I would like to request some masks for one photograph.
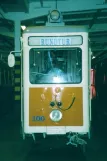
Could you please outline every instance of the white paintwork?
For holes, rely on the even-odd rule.
[[[88,69],[88,34],[85,32],[80,32],[79,35],[82,35],[84,44],[80,46],[82,50],[82,63],[83,75],[83,79],[81,83],[79,84],[66,84],[60,86],[62,87],[83,87],[83,126],[59,126],[61,127],[55,126],[50,126],[46,127],[46,126],[35,127],[29,126],[29,87],[53,87],[58,85],[45,84],[39,85],[41,84],[34,85],[30,84],[29,79],[29,50],[33,47],[29,47],[27,41],[27,39],[28,37],[33,35],[34,36],[57,36],[72,35],[78,35],[78,33],[76,32],[70,32],[70,30],[68,34],[68,32],[61,33],[64,31],[60,29],[60,33],[55,33],[54,29],[53,32],[49,33],[49,30],[48,33],[39,33],[37,29],[36,30],[37,33],[33,34],[34,33],[25,33],[23,37],[23,46],[24,44],[23,53],[23,59],[24,57],[23,65],[24,73],[24,83],[23,81],[24,87],[24,132],[27,133],[44,133],[44,132],[48,134],[65,134],[68,132],[73,131],[71,132],[87,133],[89,132],[90,118],[89,106],[89,102],[88,97],[89,99],[88,81],[88,77],[89,73],[88,73],[90,69]],[[40,48],[40,46],[36,46],[36,48]],[[53,48],[53,47],[54,46],[50,47]],[[63,45],[62,47],[64,47]],[[75,47],[74,45],[73,47]],[[42,46],[41,47],[42,49]],[[49,46],[48,47],[49,49]]]

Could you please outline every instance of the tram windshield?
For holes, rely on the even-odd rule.
[[[79,48],[66,48],[62,49],[58,48],[54,49],[47,49],[41,48],[43,49],[31,48],[29,52],[29,75],[30,83],[33,84],[59,84],[57,83],[64,84],[74,84],[81,83],[82,79],[82,50]]]

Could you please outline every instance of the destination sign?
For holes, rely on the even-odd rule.
[[[65,36],[61,37],[36,37],[32,36],[28,38],[28,42],[29,46],[69,46],[78,45],[82,45],[83,41],[82,43],[83,39],[82,41],[82,36],[78,35],[80,36],[76,35],[78,36],[69,36],[65,37],[67,36],[63,37]]]

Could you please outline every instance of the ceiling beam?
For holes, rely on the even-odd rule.
[[[43,0],[40,0],[41,7],[43,7]]]
[[[92,47],[92,52],[99,52],[100,50],[100,53],[107,50],[107,46],[104,48],[100,48],[102,47],[98,48],[98,46],[93,48]]]
[[[94,12],[93,18],[90,23],[89,25],[89,29],[91,29],[94,23],[97,19],[98,15],[101,11],[99,8],[95,14]]]
[[[0,18],[0,27],[3,26],[6,28],[7,28],[11,31],[15,30],[14,29],[14,23],[13,22],[8,20],[9,19],[4,18]]]
[[[91,42],[102,43],[100,44],[104,43],[107,43],[107,36],[105,36],[105,37],[100,35],[95,37],[90,37]]]
[[[14,39],[14,33],[12,32],[0,30],[0,35],[12,38]],[[0,28],[1,30],[1,26]]]
[[[29,10],[29,1],[27,0],[15,0],[13,4],[13,2],[9,3],[10,2],[6,3],[1,3],[0,6],[2,8],[3,12],[7,13],[8,12],[27,12],[28,14]]]
[[[4,57],[5,56],[8,55],[10,51],[8,50],[6,50],[0,49],[0,56],[2,53]]]
[[[3,36],[1,33],[0,35],[0,39],[5,42],[9,44],[9,46],[13,48],[14,44],[15,43],[11,43],[11,41],[7,38],[9,37]],[[14,41],[13,40],[13,42],[14,42]]]
[[[87,17],[81,18],[78,17],[78,18],[65,19],[63,19],[64,22],[68,22],[72,21],[70,22],[75,21],[86,21],[94,19],[91,17],[87,18],[89,17],[85,18]]]
[[[22,6],[24,6],[25,12],[27,12],[28,14],[29,10],[29,0],[17,0],[17,3]]]
[[[90,28],[92,29],[89,29],[89,32],[95,34],[101,34],[105,33],[103,34],[107,33],[107,23],[98,24],[100,23],[96,24],[92,24],[94,25]]]

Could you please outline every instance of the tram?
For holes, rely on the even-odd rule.
[[[28,27],[23,33],[22,38],[23,44],[22,42],[21,62],[22,66],[21,77],[22,81],[21,88],[21,118],[22,128],[24,139],[27,134],[31,134],[35,140],[36,133],[42,133],[43,136],[50,135],[63,135],[70,134],[70,141],[73,139],[72,134],[81,135],[87,134],[89,136],[90,132],[91,118],[91,108],[90,85],[91,57],[89,50],[88,31],[84,26],[68,26],[64,24],[59,11],[53,9],[48,17],[48,21],[45,26],[38,26]],[[58,19],[60,16],[60,20]]]

